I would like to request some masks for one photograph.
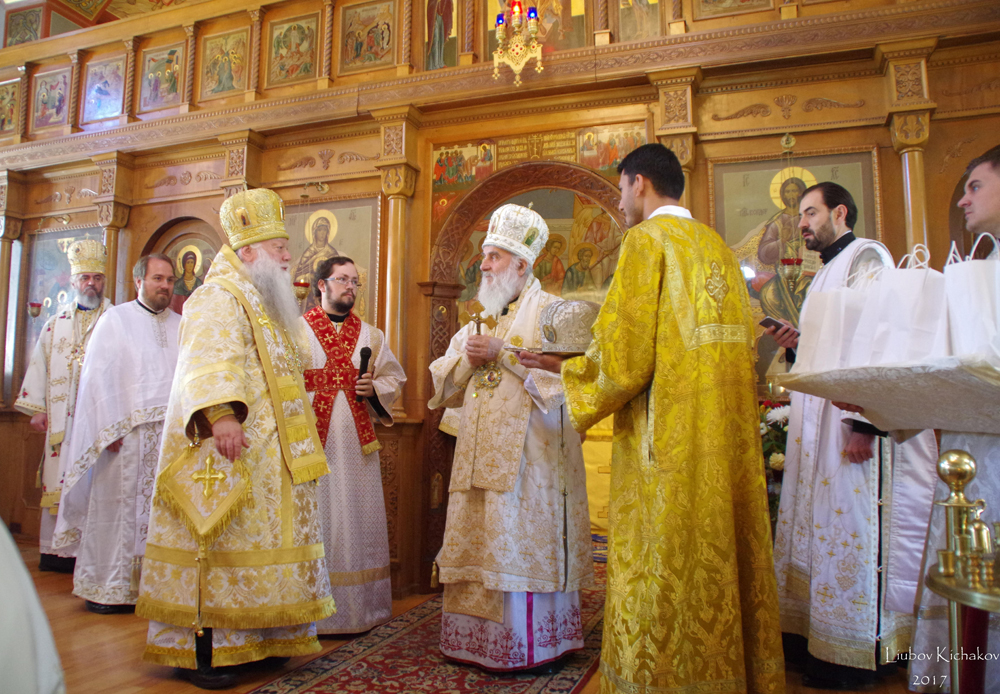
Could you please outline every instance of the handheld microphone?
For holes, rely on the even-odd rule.
[[[367,373],[372,352],[369,347],[363,347],[360,351],[360,358],[359,379],[366,373]],[[363,398],[360,394],[356,394],[356,402],[362,402]]]

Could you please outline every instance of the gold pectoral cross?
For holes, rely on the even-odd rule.
[[[204,484],[203,494],[206,499],[210,498],[214,492],[214,487],[215,483],[224,481],[227,477],[225,473],[219,470],[213,470],[214,457],[210,454],[206,459],[206,468],[202,471],[196,471],[191,474],[191,479],[197,482]]]

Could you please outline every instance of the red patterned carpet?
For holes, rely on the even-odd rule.
[[[437,596],[339,648],[256,690],[251,694],[330,694],[348,692],[455,694],[571,694],[579,691],[596,669],[599,658],[603,623],[605,565],[595,564],[597,586],[581,592],[581,614],[585,644],[584,649],[568,656],[562,670],[552,675],[534,675],[524,674],[494,675],[478,669],[446,660],[438,650],[441,622],[441,597]]]

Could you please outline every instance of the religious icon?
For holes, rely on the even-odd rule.
[[[65,125],[68,121],[69,83],[71,75],[71,69],[65,69],[34,76],[34,93],[31,125],[33,130]]]
[[[322,209],[316,211],[308,218],[305,228],[305,234],[309,244],[296,265],[293,277],[295,281],[311,282],[314,273],[322,261],[328,258],[341,255],[331,242],[337,236],[338,224],[336,216],[330,210]]]
[[[17,80],[0,84],[0,134],[7,133],[12,133],[16,131],[20,99],[20,84]]]
[[[756,11],[769,10],[773,9],[773,0],[694,0],[695,19],[718,17]]]
[[[143,51],[141,64],[140,111],[146,111],[178,105],[182,99],[180,87],[183,76],[184,44],[176,44],[165,48]]]
[[[426,51],[425,70],[433,70],[457,65],[457,36],[454,30],[455,22],[455,8],[453,0],[427,0]]]
[[[341,19],[341,42],[342,50],[339,73],[364,71],[394,64],[393,12],[394,2],[383,1],[343,7]]]
[[[583,129],[577,132],[578,162],[582,165],[598,171],[607,177],[617,177],[617,168],[623,158],[634,149],[646,143],[646,134],[633,125],[602,127]]]
[[[270,39],[268,57],[267,87],[295,83],[316,78],[318,14],[313,14],[288,21],[274,22],[270,23]]]
[[[119,116],[122,112],[124,85],[125,57],[121,56],[110,60],[97,63],[88,63],[87,68],[84,95],[83,122],[92,122]]]
[[[566,247],[566,240],[562,234],[550,234],[548,241],[536,260],[533,267],[533,273],[540,281],[543,291],[553,294],[560,295],[562,290],[563,282],[566,272],[560,256]]]
[[[177,314],[182,314],[184,304],[193,291],[202,285],[204,276],[202,273],[203,257],[201,249],[191,243],[179,250],[176,265],[176,274],[178,278],[174,286],[174,293],[170,306]]]
[[[247,48],[249,41],[249,28],[237,31],[205,37],[202,44],[200,94],[201,100],[209,100],[245,90],[247,74]]]
[[[620,41],[624,42],[644,40],[660,35],[659,12],[659,5],[657,0],[620,0],[619,9]]]

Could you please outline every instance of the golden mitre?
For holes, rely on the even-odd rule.
[[[483,247],[489,245],[498,247],[525,258],[533,265],[537,257],[547,242],[549,233],[547,225],[542,217],[530,208],[514,204],[506,204],[495,210],[491,216],[487,234],[482,243]]]
[[[242,191],[224,201],[220,210],[220,221],[229,240],[230,247],[235,250],[252,243],[278,238],[289,239],[284,222],[284,207],[281,198],[272,190],[260,188]]]
[[[70,263],[71,275],[86,273],[97,273],[104,274],[106,269],[107,253],[105,246],[99,241],[92,239],[84,239],[75,242],[68,248],[67,255]]]

